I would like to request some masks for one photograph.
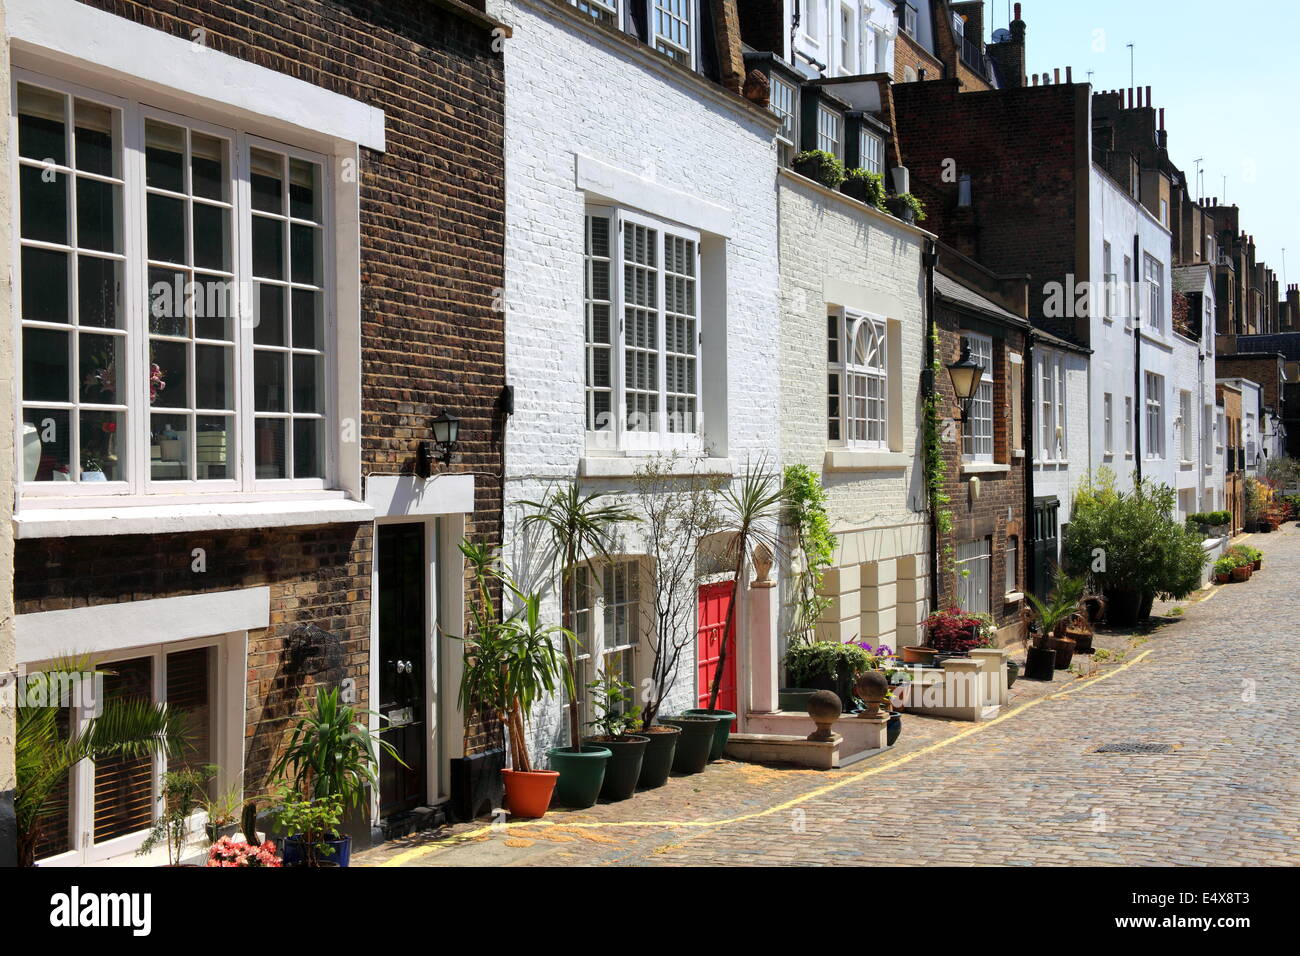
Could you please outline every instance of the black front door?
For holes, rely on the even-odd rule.
[[[1053,572],[1058,562],[1059,548],[1059,499],[1054,497],[1036,499],[1034,513],[1033,568],[1033,593],[1045,601],[1052,588]]]
[[[425,525],[419,524],[378,525],[377,542],[379,657],[379,705],[383,739],[392,745],[406,766],[382,753],[380,760],[380,813],[383,818],[426,803],[426,761],[430,735],[425,713],[426,697],[425,665],[427,624],[426,595]]]

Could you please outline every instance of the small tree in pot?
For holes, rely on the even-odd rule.
[[[1024,676],[1029,679],[1051,681],[1056,669],[1063,669],[1060,654],[1071,649],[1061,647],[1065,627],[1078,612],[1085,588],[1083,579],[1069,577],[1058,567],[1054,573],[1054,588],[1046,602],[1031,593],[1026,593],[1037,630],[1032,632]]]
[[[633,733],[640,724],[640,709],[633,703],[632,686],[603,669],[596,679],[588,683],[595,718],[587,724],[597,733],[584,739],[585,743],[598,745],[611,751],[612,755],[607,765],[599,795],[611,800],[626,800],[635,792],[649,738]]]

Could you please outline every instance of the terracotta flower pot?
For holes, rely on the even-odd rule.
[[[937,652],[934,648],[923,646],[903,647],[903,659],[905,664],[914,664],[929,665],[933,663],[933,660]]]
[[[503,768],[502,773],[504,783],[507,808],[512,816],[522,818],[542,818],[546,813],[559,777],[558,771],[542,770],[526,772]]]
[[[1231,577],[1233,582],[1241,583],[1247,581],[1251,575],[1252,571],[1252,566],[1248,565],[1243,565],[1232,568]]]
[[[1070,637],[1063,637],[1054,639],[1053,646],[1056,654],[1055,669],[1060,670],[1068,670],[1076,649],[1076,641]]]

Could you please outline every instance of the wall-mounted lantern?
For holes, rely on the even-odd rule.
[[[983,366],[973,359],[969,342],[964,340],[962,353],[958,362],[947,366],[957,399],[961,407],[960,421],[964,423],[968,421],[970,403],[976,394],[983,375]]]

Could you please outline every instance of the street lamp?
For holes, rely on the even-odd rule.
[[[983,366],[974,360],[972,356],[969,341],[964,339],[961,358],[955,363],[947,366],[956,397],[961,407],[961,416],[959,420],[964,423],[968,420],[969,404],[976,394],[983,374]]]
[[[418,476],[428,478],[431,472],[431,464],[435,454],[444,463],[450,463],[458,439],[460,419],[445,411],[431,421],[432,441],[421,441],[418,446],[416,472]]]

